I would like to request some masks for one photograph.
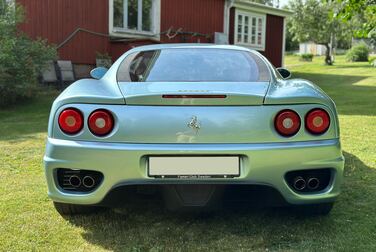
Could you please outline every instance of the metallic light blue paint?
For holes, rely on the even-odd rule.
[[[147,176],[148,155],[237,155],[241,157],[241,177],[227,179],[199,179],[183,180],[187,183],[265,184],[276,188],[288,202],[296,204],[307,204],[333,201],[339,195],[342,178],[344,159],[340,147],[338,118],[334,102],[317,86],[305,80],[282,80],[277,77],[270,63],[266,62],[265,58],[256,52],[270,67],[271,82],[246,83],[117,83],[116,74],[120,63],[131,53],[141,51],[176,47],[183,48],[214,48],[249,51],[245,48],[232,46],[175,44],[139,47],[132,49],[119,58],[100,80],[87,79],[78,81],[66,89],[54,102],[50,113],[46,151],[44,159],[46,176],[50,198],[54,201],[77,204],[95,204],[101,201],[112,188],[122,184],[179,183],[182,179],[156,179]],[[94,109],[103,108],[112,112],[115,119],[115,129],[109,136],[99,137],[92,135],[85,124],[81,132],[73,136],[66,135],[59,128],[56,121],[63,108],[74,107],[82,111],[86,122],[89,115]],[[55,170],[59,168],[84,169],[100,171],[104,174],[104,179],[99,188],[89,194],[69,193],[62,190],[56,185]],[[319,193],[307,194],[298,194],[287,185],[284,179],[285,172],[295,170],[314,169],[316,168],[331,168],[334,176],[329,187]],[[293,109],[300,115],[302,123],[301,130],[294,136],[286,138],[278,135],[273,126],[274,117],[281,109]],[[331,124],[327,132],[319,136],[313,136],[304,129],[304,115],[313,108],[323,108],[329,113]],[[162,99],[161,94],[227,94],[227,99],[188,99],[177,100]],[[191,129],[186,125],[193,116],[197,116],[201,126],[199,133]]]

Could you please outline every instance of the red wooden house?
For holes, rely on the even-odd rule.
[[[126,51],[133,47],[145,44],[156,43],[180,43],[184,42],[203,43],[227,43],[240,45],[258,50],[262,53],[276,66],[281,66],[283,62],[285,34],[285,18],[290,12],[243,0],[15,0],[24,7],[26,12],[26,21],[19,28],[34,38],[41,37],[58,46],[59,58],[66,60],[71,60],[77,67],[81,65],[94,65],[97,53],[107,53],[114,60]]]

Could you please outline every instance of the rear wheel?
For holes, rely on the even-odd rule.
[[[331,202],[327,203],[315,204],[307,205],[303,205],[295,206],[293,207],[297,214],[310,215],[328,215],[332,209],[334,205],[334,202]]]
[[[79,205],[63,203],[57,202],[53,202],[55,208],[59,214],[64,215],[68,215],[85,214],[89,214],[98,212],[102,210],[104,208],[102,208],[95,206]]]

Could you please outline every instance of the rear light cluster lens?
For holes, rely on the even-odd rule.
[[[74,135],[72,134],[76,134],[82,130],[83,126],[83,122],[84,122],[82,113],[78,110],[73,108],[68,108],[61,112],[59,116],[58,122],[61,129],[64,133]]]
[[[294,135],[300,130],[301,122],[299,115],[295,111],[291,110],[281,110],[275,118],[274,123],[276,131],[282,136],[289,137]],[[328,114],[325,110],[318,108],[313,109],[306,114],[305,121],[305,126],[307,131],[315,135],[319,135],[325,133],[328,129],[330,125],[330,118]]]
[[[89,128],[91,132],[95,135],[100,136],[104,136],[108,134],[112,131],[114,124],[114,120],[112,115],[111,112],[101,109],[95,111],[89,116],[88,123]]]
[[[111,112],[102,108],[91,113],[88,119],[88,127],[92,134],[99,136],[105,136],[109,134],[113,130],[114,126],[114,119]],[[83,129],[84,123],[84,118],[82,112],[77,109],[73,108],[67,108],[62,111],[59,116],[58,119],[59,126],[62,131],[67,134],[72,135],[79,133]]]
[[[295,112],[291,110],[281,110],[277,115],[275,119],[275,127],[278,133],[286,137],[295,135],[299,130],[300,129],[301,121],[299,115]]]
[[[307,113],[307,114],[305,118],[305,122],[306,128],[311,134],[321,134],[325,133],[328,129],[330,125],[330,118],[328,114],[325,110],[321,109],[314,109]]]

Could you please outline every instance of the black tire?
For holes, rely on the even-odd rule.
[[[98,212],[102,210],[102,208],[95,206],[79,205],[56,202],[52,202],[54,203],[54,206],[58,213],[62,215],[69,215],[86,214],[90,214]]]
[[[330,202],[328,203],[314,204],[308,205],[304,205],[294,206],[294,210],[295,210],[297,214],[306,215],[317,215],[315,216],[324,215],[328,215],[331,211],[334,205],[334,202]]]

